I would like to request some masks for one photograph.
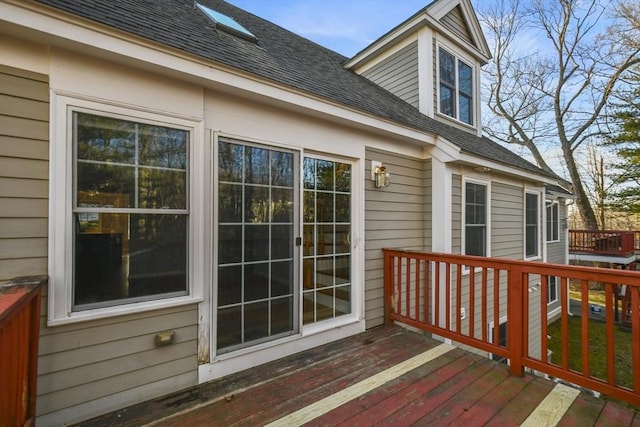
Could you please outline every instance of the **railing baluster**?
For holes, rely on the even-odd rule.
[[[431,291],[431,285],[430,287],[431,279],[431,261],[427,260],[425,262],[425,274],[424,297],[424,324],[430,324],[430,315],[431,311],[429,305],[429,301],[433,294]]]
[[[468,315],[469,319],[468,324],[468,336],[474,339],[475,319],[475,269],[472,264],[469,268],[469,311]]]
[[[548,292],[548,286],[549,280],[547,275],[541,275],[541,290],[540,295],[541,303],[540,301],[541,311],[540,317],[541,331],[541,360],[546,363],[547,361],[547,352],[548,348],[547,333],[547,320],[548,314],[547,310]]]
[[[606,338],[606,350],[607,372],[607,382],[611,385],[615,385],[615,346],[614,335],[613,296],[613,284],[609,283],[605,283],[605,316]]]
[[[434,309],[434,319],[433,324],[436,326],[440,326],[440,273],[441,263],[437,261],[434,266],[435,270],[434,289],[434,301],[433,305]]]
[[[569,368],[569,349],[568,342],[569,330],[568,319],[569,315],[568,296],[568,280],[564,275],[561,279],[561,332],[562,364],[562,369],[567,372]]]
[[[450,331],[451,327],[451,264],[447,264],[446,279],[445,297],[446,305],[446,311],[445,328]]]
[[[456,285],[456,333],[461,334],[461,318],[462,296],[462,276],[463,264],[457,264]]]
[[[410,317],[411,289],[411,266],[412,262],[411,258],[407,257],[407,260],[405,268],[405,283],[406,281],[405,290],[405,313],[406,317]]]
[[[590,377],[589,347],[589,311],[588,288],[588,281],[584,279],[581,282],[581,340],[582,346],[581,350],[582,358],[582,372],[585,377]]]
[[[640,287],[633,287],[627,290],[631,292],[631,308],[632,328],[631,332],[632,348],[633,383],[634,392],[640,393],[640,295]]]
[[[530,303],[529,298],[529,273],[521,271],[521,277],[523,298],[524,302],[522,309],[522,353],[521,353],[523,358],[527,358],[530,357],[529,350],[529,307]]]
[[[420,321],[420,286],[421,282],[420,277],[421,269],[420,267],[421,263],[421,259],[416,259],[415,282],[415,320]]]
[[[481,293],[482,301],[482,310],[481,314],[482,322],[482,341],[487,343],[487,327],[488,323],[487,318],[487,309],[488,311],[487,302],[488,289],[487,282],[487,268],[483,266],[482,271],[482,295]]]
[[[493,321],[494,325],[493,334],[494,339],[493,341],[496,346],[499,346],[500,340],[500,330],[499,326],[500,314],[500,276],[501,270],[493,268],[494,280],[494,293],[493,316]]]

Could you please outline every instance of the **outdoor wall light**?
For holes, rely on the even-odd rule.
[[[381,164],[372,167],[372,173],[374,176],[375,188],[388,187],[390,184],[390,174],[386,171],[386,167]]]

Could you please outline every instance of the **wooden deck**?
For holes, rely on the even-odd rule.
[[[640,408],[597,398],[540,377],[529,375],[522,377],[509,376],[507,366],[396,326],[375,328],[357,335],[260,366],[173,395],[136,405],[83,423],[92,426],[210,426],[307,425],[314,426],[427,425],[508,426],[512,425],[567,426],[640,426]]]

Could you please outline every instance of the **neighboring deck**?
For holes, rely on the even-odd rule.
[[[554,417],[559,420],[558,425],[592,426],[640,426],[640,408],[596,398],[537,376],[510,376],[507,366],[395,326],[375,328],[360,334],[235,374],[177,394],[147,402],[85,422],[81,425],[114,426],[136,426],[148,424],[160,426],[224,426],[235,425],[258,426],[274,422],[278,425],[393,425],[517,425],[555,425]]]
[[[631,270],[633,263],[640,261],[640,231],[629,231],[607,230],[598,231],[584,230],[569,230],[569,258],[571,261],[594,262],[603,262],[628,266]]]

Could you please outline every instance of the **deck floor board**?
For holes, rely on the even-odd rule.
[[[442,343],[399,327],[381,327],[256,367],[180,392],[129,407],[79,424],[89,426],[243,426],[264,425],[306,408],[320,409],[306,426],[406,426],[411,425],[516,426],[521,424],[538,406],[555,386],[554,382],[527,374],[523,377],[509,376],[508,366],[459,348],[455,348],[429,361],[415,367],[404,362]],[[640,409],[631,408],[581,393],[561,419],[559,426],[627,426],[640,427]],[[338,406],[322,406],[347,389],[359,390],[356,386],[387,371],[395,373],[372,387],[362,389]],[[390,369],[399,365],[410,367],[404,370]]]

